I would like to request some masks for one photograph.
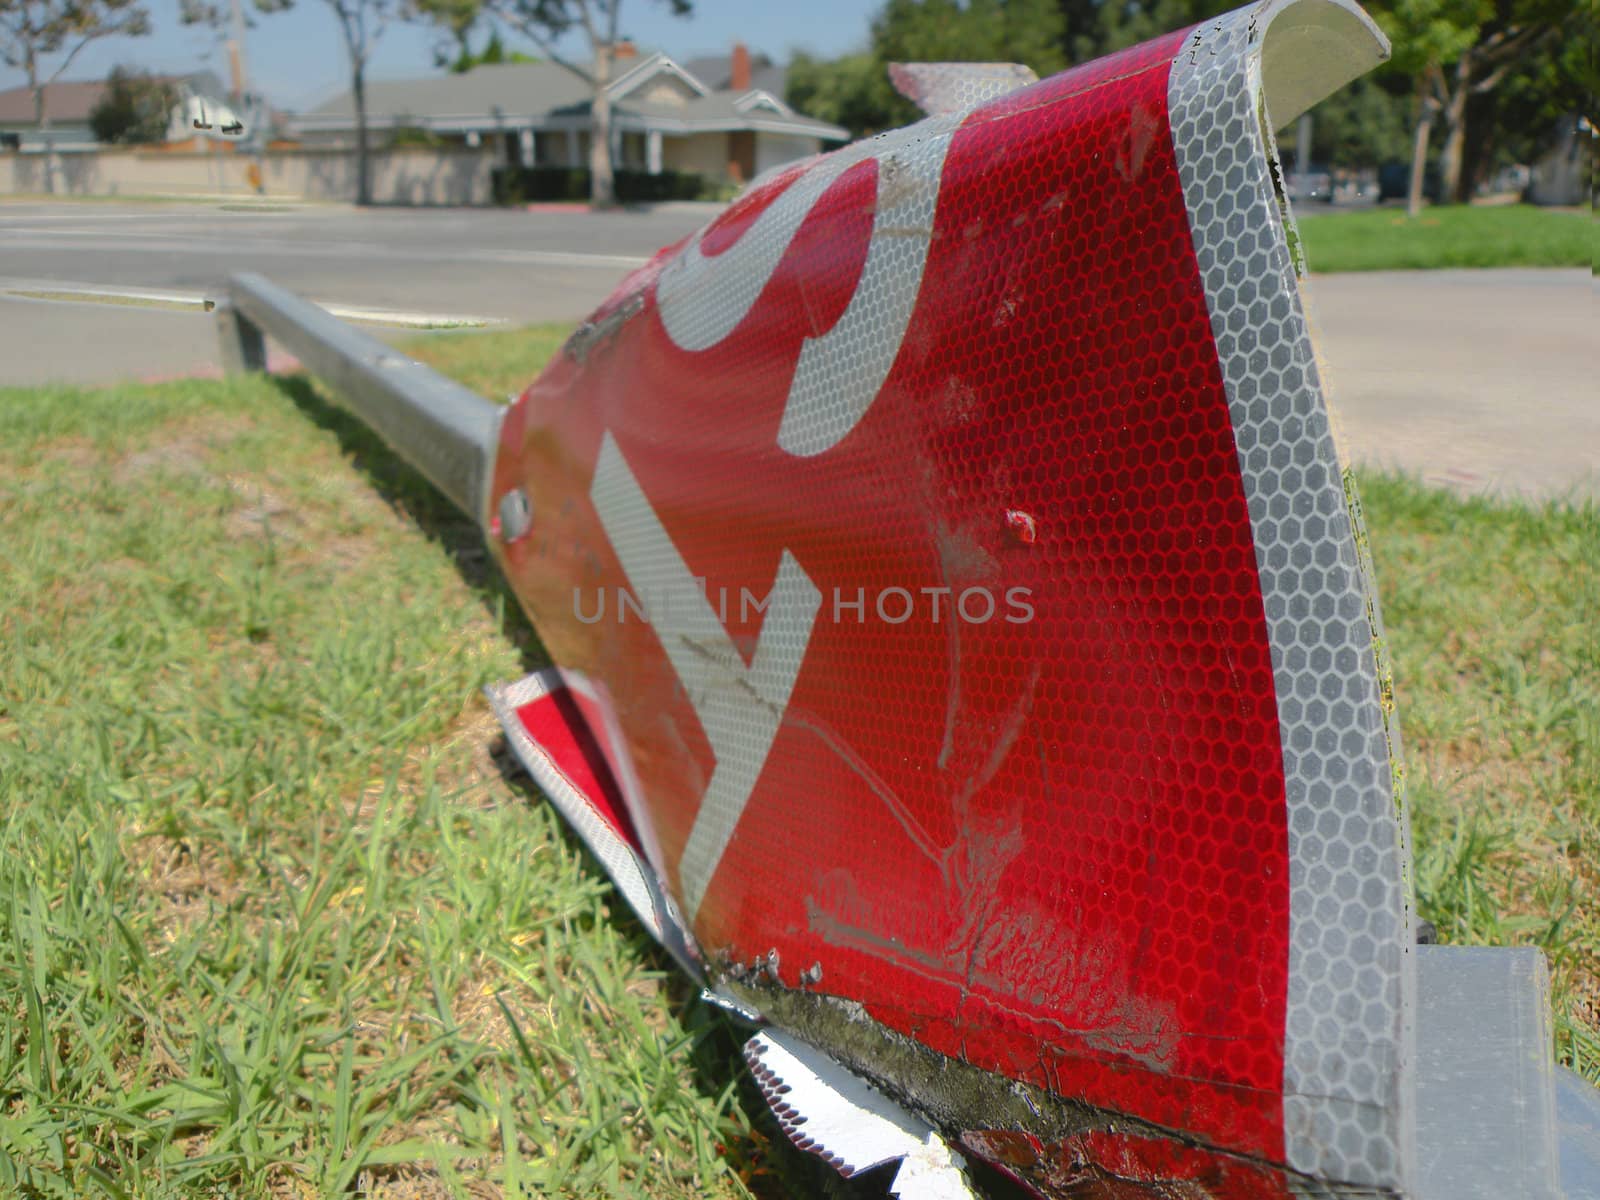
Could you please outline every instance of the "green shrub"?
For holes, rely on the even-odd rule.
[[[390,146],[398,148],[408,148],[412,147],[433,148],[444,146],[447,140],[431,130],[421,126],[410,125],[396,127],[390,135]]]
[[[182,100],[178,89],[171,81],[118,65],[111,71],[105,92],[89,114],[89,124],[98,142],[131,145],[162,143],[166,140],[172,111]]]
[[[588,169],[550,166],[496,168],[493,174],[492,187],[496,204],[511,205],[532,202],[587,201],[590,196],[590,173]],[[667,171],[656,174],[636,170],[620,169],[615,172],[615,190],[618,201],[625,203],[644,203],[674,200],[689,200],[712,197],[717,184],[696,173]]]

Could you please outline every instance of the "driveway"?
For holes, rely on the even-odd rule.
[[[197,297],[212,291],[232,270],[256,270],[316,300],[434,320],[576,321],[606,295],[627,269],[701,225],[716,209],[705,205],[664,205],[648,211],[612,213],[502,210],[357,210],[335,206],[160,204],[0,204],[0,384],[97,383],[218,369],[212,322],[196,312],[72,298],[87,291]],[[1356,462],[1400,468],[1459,491],[1523,495],[1600,494],[1600,406],[1593,400],[1600,373],[1590,275],[1578,270],[1381,273],[1314,277],[1309,293],[1344,449]]]

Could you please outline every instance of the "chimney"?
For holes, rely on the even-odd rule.
[[[618,61],[638,58],[638,49],[635,43],[630,39],[622,39],[612,44],[613,61]]]
[[[733,44],[730,66],[731,70],[730,89],[741,93],[749,90],[751,86],[751,63],[749,51],[744,43],[737,42]]]

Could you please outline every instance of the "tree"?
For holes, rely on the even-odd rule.
[[[1420,212],[1425,164],[1434,122],[1443,119],[1444,141],[1439,163],[1441,196],[1448,201],[1465,200],[1463,167],[1468,105],[1473,97],[1491,94],[1524,56],[1552,35],[1557,23],[1569,13],[1569,6],[1556,0],[1393,0],[1376,14],[1395,47],[1395,67],[1413,76],[1416,90],[1416,116],[1407,211],[1414,216]]]
[[[1098,5],[1097,12],[1100,34],[1097,54],[1107,54],[1198,23],[1239,6],[1232,0],[1106,0]]]
[[[404,14],[403,0],[325,0],[337,20],[351,78],[351,92],[357,128],[357,205],[371,205],[370,136],[366,105],[366,71],[377,43],[388,24]],[[221,29],[231,14],[211,0],[180,0],[184,23],[204,23]],[[256,11],[264,15],[290,10],[295,0],[253,0]],[[244,0],[231,0],[230,12],[235,11]]]
[[[1103,37],[1101,30],[1102,0],[1059,0],[1057,5],[1061,27],[1061,48],[1069,64],[1076,64],[1093,60],[1102,54]]]
[[[873,49],[881,62],[929,62],[952,61],[985,62],[1011,61],[1026,64],[1042,77],[1060,71],[1068,64],[1063,47],[1065,28],[1058,0],[890,0],[872,24]]]
[[[447,66],[452,73],[463,74],[479,66],[491,65],[536,63],[541,61],[538,57],[506,48],[497,29],[492,31],[482,51],[472,52],[469,42],[470,27],[458,34],[453,57],[443,48],[435,50],[436,65]]]
[[[366,206],[372,203],[370,156],[370,137],[366,104],[365,73],[373,50],[386,25],[394,17],[396,0],[325,0],[338,20],[351,75],[352,97],[357,123],[357,205]]]
[[[441,40],[434,47],[435,66],[466,70],[459,65],[464,62],[470,63],[473,56],[470,45],[470,36],[479,23],[483,13],[482,0],[414,0],[414,13],[437,30]]]
[[[115,35],[137,36],[149,33],[148,13],[133,0],[0,0],[0,60],[25,72],[33,100],[36,124],[46,147],[46,192],[54,192],[57,162],[49,121],[46,88],[62,75],[87,44]],[[43,60],[62,56],[52,71]]]
[[[614,172],[611,150],[611,118],[610,89],[615,48],[619,40],[621,0],[414,0],[420,12],[455,35],[464,48],[467,33],[481,16],[496,20],[531,40],[543,55],[584,81],[591,90],[591,140],[590,149],[591,205],[607,208],[615,203]],[[557,43],[571,31],[582,31],[592,58],[587,66],[557,51]],[[692,0],[662,0],[675,16],[686,16],[692,9]]]
[[[106,93],[89,113],[89,122],[97,141],[110,144],[142,144],[159,143],[166,139],[173,111],[181,99],[177,88],[168,80],[156,78],[118,65],[109,76]]]
[[[1368,76],[1353,81],[1311,109],[1312,125],[1311,161],[1335,168],[1368,168],[1405,160],[1410,151],[1408,87],[1402,78]]]
[[[1594,48],[1599,34],[1592,9],[1576,8],[1540,52],[1530,53],[1518,60],[1497,88],[1475,95],[1468,104],[1461,185],[1468,194],[1496,169],[1513,164],[1531,164],[1549,149],[1552,136],[1563,120],[1579,114],[1594,122],[1596,89]]]
[[[1042,76],[1058,72],[1068,64],[1069,31],[1061,0],[890,0],[873,21],[870,50],[828,63],[797,53],[792,60],[787,90],[787,101],[808,114],[840,124],[858,136],[910,123],[920,115],[916,107],[895,92],[886,73],[891,62],[1023,62]]]
[[[793,108],[817,119],[846,128],[855,139],[868,136],[917,118],[909,103],[898,96],[889,80],[885,64],[871,50],[830,61],[819,60],[804,52],[796,52],[791,59],[786,80],[786,100]]]

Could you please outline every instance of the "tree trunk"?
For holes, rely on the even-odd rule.
[[[1421,214],[1427,153],[1437,104],[1431,97],[1423,96],[1420,103],[1420,110],[1414,140],[1407,198],[1407,214],[1414,218]]]
[[[595,51],[590,157],[591,185],[591,205],[596,208],[608,208],[615,204],[614,176],[611,149],[611,109],[608,88],[611,73],[612,47],[608,44],[596,44]]]
[[[38,83],[36,61],[30,46],[27,59],[28,80],[34,105],[36,127],[45,144],[45,193],[54,194],[57,167],[53,136],[50,129],[45,88]]]
[[[1457,64],[1455,84],[1444,112],[1446,135],[1440,158],[1440,201],[1458,203],[1464,202],[1462,165],[1465,139],[1466,111],[1472,72],[1472,54],[1470,50],[1463,53]]]
[[[369,206],[372,202],[369,149],[369,136],[364,81],[364,66],[358,63],[353,69],[352,79],[353,87],[352,92],[356,112],[357,134],[357,194],[356,203],[360,206]]]

